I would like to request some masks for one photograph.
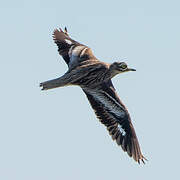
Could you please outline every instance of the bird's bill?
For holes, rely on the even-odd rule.
[[[136,71],[136,69],[130,68],[128,68],[127,71]]]

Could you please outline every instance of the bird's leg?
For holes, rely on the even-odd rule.
[[[40,83],[40,87],[42,87],[42,90],[46,90],[55,88],[60,87],[67,86],[71,84],[70,81],[69,77],[68,79],[68,74],[64,74],[62,77],[47,81]]]

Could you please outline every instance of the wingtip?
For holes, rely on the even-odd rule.
[[[68,33],[67,27],[65,25],[64,32],[67,36],[69,36]]]
[[[54,30],[52,36],[54,41],[55,39],[56,41],[56,33],[60,32],[59,31],[57,28],[55,29]]]
[[[68,33],[66,25],[64,29],[65,33]]]
[[[66,25],[63,32],[62,28],[60,28],[56,29],[58,28],[54,29],[52,36],[55,41],[56,39],[56,35],[57,37],[58,33],[63,33],[68,36],[69,36],[68,33],[68,32]]]
[[[145,164],[147,163],[144,161],[149,161],[143,156],[142,155],[141,159],[138,159],[138,164],[142,164],[139,162],[143,162],[141,163]]]

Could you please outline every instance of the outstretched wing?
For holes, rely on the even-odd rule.
[[[129,156],[135,158],[133,159],[139,163],[140,163],[140,159],[143,163],[145,158],[142,154],[140,148],[137,137],[130,118],[129,114],[127,110],[120,100],[115,90],[111,81],[110,79],[107,83],[104,83],[95,89],[88,89],[90,88],[83,89],[91,105],[94,110],[97,117],[100,121],[102,123],[106,126],[109,133],[112,137],[113,140],[116,140],[117,144],[121,146],[124,151],[128,153]]]
[[[83,61],[85,61],[91,59],[96,59],[91,50],[91,49],[84,45],[70,38],[67,32],[67,30],[65,27],[65,31],[62,31],[62,29],[55,29],[53,33],[53,39],[55,43],[56,43],[58,47],[58,51],[59,53],[63,58],[69,67],[70,67],[74,66]]]

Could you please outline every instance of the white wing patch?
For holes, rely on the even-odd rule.
[[[80,56],[81,57],[82,57],[88,48],[85,48],[81,51]]]
[[[125,112],[121,109],[121,105],[113,98],[110,95],[103,91],[102,93],[93,92],[93,96],[104,105],[104,107],[110,111],[118,116],[118,117],[123,118],[125,116]],[[107,97],[104,96],[103,93],[106,94]],[[91,92],[92,94],[92,91]]]
[[[88,92],[95,98],[95,99],[103,104],[104,108],[113,113],[117,116],[121,118],[123,118],[125,116],[125,112],[120,108],[122,107],[114,98],[113,99],[110,95],[103,91],[103,92],[92,91],[92,90]],[[125,130],[124,130],[120,124],[118,124],[118,128],[122,135],[125,136],[126,134]],[[103,95],[104,94],[106,95]]]
[[[69,40],[67,39],[66,39],[65,38],[65,42],[70,45],[73,43]]]
[[[72,51],[72,56],[79,56],[81,52],[85,47],[83,46],[76,46]]]
[[[124,130],[120,124],[118,124],[118,128],[122,135],[123,136],[127,135],[126,134],[125,130]]]
[[[71,66],[75,63],[77,63],[78,59],[79,59],[82,52],[82,50],[83,52],[85,48],[86,50],[86,46],[85,46],[79,45],[81,46],[74,46],[76,47],[73,46],[70,48],[69,53],[68,52],[70,58],[70,62],[69,65]]]

